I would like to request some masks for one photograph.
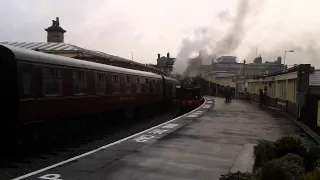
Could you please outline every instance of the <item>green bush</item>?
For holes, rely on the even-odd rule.
[[[263,166],[261,174],[261,180],[291,180],[298,179],[304,172],[304,168],[303,168],[298,165],[294,163],[279,159],[275,159],[268,162]]]
[[[320,147],[314,147],[316,148],[312,148],[307,151],[305,156],[304,157],[305,162],[306,170],[311,172],[312,171],[317,167],[320,167]]]
[[[298,165],[296,166],[301,166],[299,167],[304,168],[304,162],[303,158],[298,155],[289,153],[289,154],[286,155],[279,159],[279,161],[284,161],[292,163]]]
[[[254,180],[255,179],[259,180],[262,179],[262,168],[260,168],[256,169],[253,173]]]
[[[302,144],[300,138],[296,136],[290,136],[286,137],[283,137],[276,141],[275,144],[277,148],[277,152],[276,153],[278,158],[280,158],[289,153],[296,154],[302,157],[304,157],[306,153],[306,150]]]
[[[320,159],[316,161],[315,166],[316,168],[320,168]]]
[[[259,141],[257,145],[254,146],[254,152],[256,159],[255,158],[255,163],[254,167],[256,168],[260,167],[265,163],[271,160],[276,157],[276,147],[274,143],[270,141],[264,140],[260,141]]]
[[[316,169],[312,172],[305,174],[298,179],[301,180],[320,180],[320,169],[318,169],[320,168]]]
[[[220,180],[253,180],[253,175],[250,173],[244,173],[240,172],[232,173],[229,172],[228,174],[222,175],[221,176],[219,179]]]

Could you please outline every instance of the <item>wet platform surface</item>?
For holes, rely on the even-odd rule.
[[[63,180],[137,180],[145,179],[168,180],[208,179],[209,180],[218,179],[220,175],[229,172],[236,159],[244,145],[255,143],[261,139],[275,140],[284,135],[295,134],[297,127],[289,120],[284,118],[271,115],[266,112],[261,110],[254,105],[241,101],[233,100],[232,103],[225,103],[223,98],[214,98],[214,100],[208,99],[204,105],[196,111],[185,116],[134,136],[113,145],[104,147],[99,151],[89,155],[61,165],[43,172],[35,173],[31,176],[24,178],[29,180],[53,178]]]

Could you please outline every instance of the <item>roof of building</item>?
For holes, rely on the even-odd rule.
[[[236,56],[221,56],[218,58],[216,59],[225,58],[236,58]]]
[[[299,66],[295,66],[284,70],[275,71],[270,73],[265,73],[251,76],[249,75],[245,76],[248,78],[252,77],[250,78],[257,79],[267,77],[277,76],[278,75],[290,73],[298,71]],[[313,68],[314,67],[311,67],[311,71]]]
[[[267,61],[263,62],[266,64],[281,64],[279,62],[275,61],[271,62]]]
[[[110,60],[111,61],[119,61],[138,65],[147,67],[155,71],[165,73],[158,69],[154,67],[145,65],[137,62],[120,57],[108,54],[98,51],[86,49],[75,45],[64,43],[43,42],[0,42],[0,44],[10,45],[22,48],[39,51],[47,53],[78,53],[82,54],[101,58]]]
[[[62,27],[58,26],[51,26],[46,29],[45,30],[49,32],[60,32],[65,33],[66,32]]]
[[[270,66],[284,66],[284,64],[270,62],[267,62],[263,63],[249,63],[245,65],[248,66],[267,66],[265,67]]]
[[[132,61],[123,58],[111,55],[101,52],[93,50],[86,49],[75,45],[64,43],[43,42],[42,42],[0,42],[0,44],[5,44],[19,47],[27,49],[35,50],[45,52],[62,52],[77,52],[86,53],[84,54],[105,58],[112,59],[122,61]]]
[[[208,73],[208,75],[213,76],[217,78],[218,76],[218,78],[225,77],[235,76],[239,74],[235,72],[225,71],[210,71],[212,72]]]

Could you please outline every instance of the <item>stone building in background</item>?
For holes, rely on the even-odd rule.
[[[261,56],[256,57],[253,61],[253,63],[246,63],[246,61],[238,62],[235,56],[221,56],[216,60],[212,63],[210,71],[205,73],[205,78],[218,86],[216,86],[217,90],[221,85],[222,87],[228,85],[235,89],[235,79],[250,75],[256,75],[281,71],[285,68],[281,61],[281,57],[278,57],[276,61],[270,62],[267,61],[263,63],[263,60]]]
[[[161,54],[158,54],[157,59],[157,64],[148,64],[148,65],[156,68],[164,72],[169,75],[171,74],[173,70],[173,66],[175,62],[175,58],[170,57],[170,53],[168,51],[167,56],[162,56],[161,58]]]
[[[161,70],[167,73],[168,74],[170,74],[173,70],[173,66],[175,62],[175,58],[170,57],[170,53],[168,52],[166,57],[164,56],[160,57],[160,54],[158,54],[157,62],[157,66],[156,67]]]
[[[281,57],[278,57],[276,61],[270,62],[267,61],[263,63],[263,59],[262,59],[261,55],[253,59],[253,63],[246,63],[246,61],[241,62],[237,62],[237,60],[235,56],[222,56],[212,63],[212,69],[210,69],[214,72],[219,71],[225,71],[234,75],[254,75],[273,72],[279,71],[284,69],[284,66],[281,61]]]

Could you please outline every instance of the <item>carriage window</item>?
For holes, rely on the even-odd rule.
[[[119,82],[119,76],[115,75],[112,76],[112,81],[115,82]]]
[[[131,83],[131,77],[126,77],[126,83]]]
[[[151,92],[155,92],[155,80],[151,80],[153,81],[150,81],[148,85],[149,85],[149,91]]]
[[[83,95],[87,93],[87,84],[86,79],[85,72],[81,71],[74,71],[73,74],[73,84],[74,94],[77,95]]]
[[[149,91],[149,80],[148,79],[145,79],[145,81],[141,81],[145,83],[142,83],[142,93],[148,93]]]
[[[21,76],[22,76],[22,80],[23,92],[25,94],[31,94],[31,77],[30,72],[23,72]]]
[[[120,85],[119,76],[117,75],[112,75],[112,90],[113,94],[119,94],[120,92]]]
[[[125,86],[126,93],[131,93],[132,91],[132,86],[131,81],[132,83],[132,77],[126,77],[126,81]]]
[[[44,87],[44,95],[46,96],[55,95],[59,95],[61,94],[61,90],[62,80],[61,71],[57,69],[51,68],[45,68],[43,69]]]
[[[141,93],[141,80],[142,79],[138,78],[136,80],[136,93]]]
[[[96,94],[106,94],[106,75],[102,73],[97,73],[96,76]]]

